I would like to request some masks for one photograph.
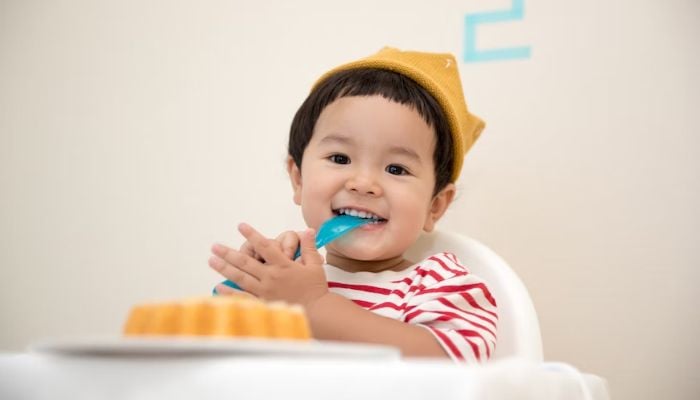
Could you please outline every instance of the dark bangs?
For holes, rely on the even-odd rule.
[[[436,181],[433,195],[436,194],[448,184],[452,174],[453,156],[453,142],[448,123],[438,103],[426,90],[411,79],[398,73],[386,70],[366,68],[342,71],[326,79],[310,93],[295,115],[291,125],[288,148],[289,154],[300,169],[304,151],[311,139],[315,125],[323,109],[337,99],[343,97],[379,95],[394,102],[408,106],[416,111],[435,132],[436,138],[433,157]]]

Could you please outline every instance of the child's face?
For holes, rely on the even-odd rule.
[[[430,231],[451,201],[454,194],[454,185],[450,185],[433,197],[435,181],[433,154],[436,139],[434,131],[417,112],[407,106],[393,102],[380,96],[343,97],[328,105],[319,116],[312,138],[304,152],[300,171],[290,159],[288,164],[294,190],[294,202],[302,206],[302,213],[307,225],[316,229],[325,221],[348,209],[368,213],[379,218],[380,223],[366,224],[327,246],[328,254],[348,259],[368,261],[385,260],[401,256],[415,241],[422,230]]]

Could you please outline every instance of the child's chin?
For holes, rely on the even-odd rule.
[[[371,261],[376,258],[373,251],[369,251],[366,247],[359,245],[358,243],[346,244],[336,242],[328,246],[327,249],[329,253],[339,257],[361,261]]]

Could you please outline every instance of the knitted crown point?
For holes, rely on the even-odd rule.
[[[480,135],[485,125],[480,118],[469,112],[463,93],[457,62],[452,54],[446,53],[434,53],[411,51],[404,51],[389,47],[385,47],[378,52],[365,58],[344,64],[332,69],[320,77],[314,84],[314,88],[331,76],[342,71],[363,68],[372,68],[388,70],[404,75],[413,80],[433,96],[440,106],[447,120],[453,140],[453,164],[450,182],[455,182],[460,175],[465,155]]]

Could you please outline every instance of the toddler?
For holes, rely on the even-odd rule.
[[[290,127],[287,168],[296,202],[309,229],[303,232],[285,232],[274,239],[266,238],[247,224],[239,224],[239,231],[248,240],[238,251],[216,243],[208,265],[248,293],[261,298],[301,304],[305,308],[315,339],[385,344],[398,347],[404,356],[447,357],[464,362],[484,362],[493,352],[496,344],[497,318],[496,303],[484,282],[473,274],[450,252],[434,254],[423,260],[406,260],[403,255],[422,233],[431,231],[455,197],[455,182],[460,173],[464,156],[485,126],[480,119],[467,111],[456,62],[453,55],[404,51],[386,47],[372,56],[334,68],[320,78],[297,112]],[[325,221],[342,213],[373,220],[326,246],[326,259],[314,248],[315,230]],[[218,284],[219,294],[231,293],[234,289]],[[292,259],[298,245],[302,256]]]

